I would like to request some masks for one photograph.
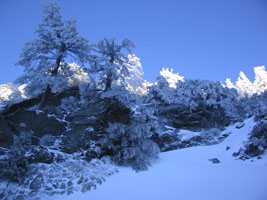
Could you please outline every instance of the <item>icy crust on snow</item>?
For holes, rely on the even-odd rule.
[[[71,154],[67,154],[61,153],[61,157],[59,156],[62,161],[56,162],[49,164],[40,163],[31,165],[30,169],[27,173],[27,176],[21,185],[13,182],[2,182],[0,185],[0,197],[6,200],[21,199],[34,200],[38,199],[42,196],[49,196],[57,194],[70,194],[74,192],[85,192],[94,189],[99,185],[103,183],[107,177],[117,172],[116,167],[110,162],[108,158],[96,159],[91,160],[90,162],[80,159],[80,155]]]
[[[160,200],[164,199],[175,200],[179,199],[186,200],[198,200],[202,199],[209,200],[240,200],[267,200],[267,156],[263,154],[262,159],[252,159],[244,161],[234,158],[232,154],[241,148],[255,124],[252,118],[243,121],[245,125],[241,128],[236,128],[236,124],[230,126],[225,129],[222,134],[227,134],[231,133],[224,141],[219,144],[207,146],[199,146],[161,153],[158,161],[147,171],[136,173],[130,169],[126,168],[119,168],[120,173],[109,178],[107,182],[99,187],[95,190],[85,193],[78,192],[68,195],[50,197],[43,197],[42,200],[73,200],[82,200],[86,199],[101,200],[105,199],[114,200],[149,200],[147,199]],[[220,162],[216,164],[209,161],[213,158],[217,158]]]

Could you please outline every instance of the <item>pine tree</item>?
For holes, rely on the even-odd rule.
[[[42,23],[38,27],[35,33],[37,34],[37,38],[31,41],[26,43],[23,47],[20,59],[17,63],[17,65],[25,66],[24,67],[27,79],[20,78],[17,82],[24,83],[29,83],[33,81],[36,81],[36,77],[48,77],[50,76],[57,77],[60,68],[69,67],[64,63],[67,58],[71,58],[76,60],[81,63],[84,63],[88,61],[90,48],[89,47],[88,42],[85,38],[78,36],[78,33],[76,29],[76,24],[75,20],[70,19],[62,22],[59,6],[55,3],[51,2],[43,5],[43,14]],[[44,107],[51,92],[52,85],[48,82],[49,81],[44,81],[44,85],[43,90],[46,86],[45,92],[43,95],[40,107]]]
[[[236,88],[240,96],[243,97],[248,98],[252,96],[252,95],[256,93],[255,87],[254,86],[251,81],[247,78],[245,74],[241,71],[237,81],[236,84]]]
[[[159,150],[158,146],[150,139],[153,134],[151,130],[156,127],[155,120],[152,116],[151,111],[147,108],[143,106],[138,106],[135,111],[132,115],[129,124],[117,123],[109,123],[109,126],[106,130],[107,133],[103,139],[101,143],[103,148],[107,149],[111,152],[113,161],[119,165],[127,166],[131,166],[135,171],[147,170],[150,165],[151,165],[151,161],[155,160],[158,156]]]
[[[255,75],[255,79],[253,84],[257,91],[257,95],[259,95],[265,92],[267,92],[267,71],[265,71],[265,67],[263,66],[259,66],[261,67],[255,67],[254,70]]]
[[[95,63],[91,65],[91,72],[94,72],[101,73],[101,82],[105,84],[105,88],[104,89],[105,91],[110,90],[112,86],[112,82],[121,79],[121,81],[124,81],[126,77],[130,76],[129,68],[128,70],[127,64],[129,64],[129,60],[128,56],[123,53],[123,49],[131,53],[132,48],[134,48],[134,44],[129,40],[128,39],[124,39],[121,44],[117,44],[115,43],[115,39],[110,39],[104,38],[104,40],[99,41],[98,45],[96,45],[94,49],[97,54]]]

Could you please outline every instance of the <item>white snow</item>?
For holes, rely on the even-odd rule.
[[[181,135],[181,140],[183,141],[184,140],[188,140],[195,136],[197,136],[201,134],[201,132],[195,132],[188,130],[182,130],[177,134]]]
[[[232,134],[219,144],[211,146],[200,146],[161,153],[158,161],[147,171],[136,173],[128,168],[119,168],[119,173],[108,178],[106,182],[101,185],[95,190],[85,193],[75,193],[68,196],[62,196],[44,197],[43,200],[50,200],[54,199],[61,200],[68,200],[72,199],[79,200],[89,199],[96,200],[161,200],[165,199],[172,200],[267,200],[267,158],[266,154],[261,160],[256,159],[243,161],[239,160],[232,156],[232,153],[238,151],[248,136],[248,134],[255,124],[252,118],[245,120],[245,126],[240,129],[236,129],[234,124],[228,128],[223,132],[227,133],[232,132]],[[221,162],[215,165],[207,159],[218,158]],[[226,148],[227,146],[231,147],[227,152]]]

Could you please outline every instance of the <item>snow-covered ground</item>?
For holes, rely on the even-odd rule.
[[[227,128],[224,133],[233,133],[220,144],[209,146],[200,146],[161,153],[160,157],[148,171],[141,172],[137,173],[128,168],[119,168],[119,173],[112,176],[95,190],[85,193],[75,193],[68,196],[63,196],[43,197],[42,200],[50,200],[54,199],[61,200],[83,200],[87,199],[98,200],[160,200],[164,199],[173,200],[261,200],[267,200],[267,155],[263,156],[262,159],[253,159],[244,161],[238,160],[231,153],[238,151],[246,139],[248,134],[254,125],[253,118],[245,120],[245,126],[240,129],[236,129],[234,125]],[[216,164],[208,161],[213,158],[216,158],[221,162]]]

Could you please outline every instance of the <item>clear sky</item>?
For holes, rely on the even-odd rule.
[[[57,0],[60,6],[63,19],[73,18],[77,20],[77,27],[80,35],[86,38],[92,43],[96,43],[105,37],[115,38],[119,41],[125,38],[132,40],[136,46],[134,53],[140,58],[145,74],[145,79],[153,83],[162,67],[170,68],[189,79],[206,79],[216,81],[223,81],[228,77],[236,81],[239,71],[243,71],[250,79],[254,79],[253,67],[261,65],[267,66],[267,0]],[[46,0],[0,0],[0,84],[12,82],[23,72],[23,67],[13,65],[18,60],[23,44],[35,38],[34,32],[41,20],[42,12],[40,4]]]

